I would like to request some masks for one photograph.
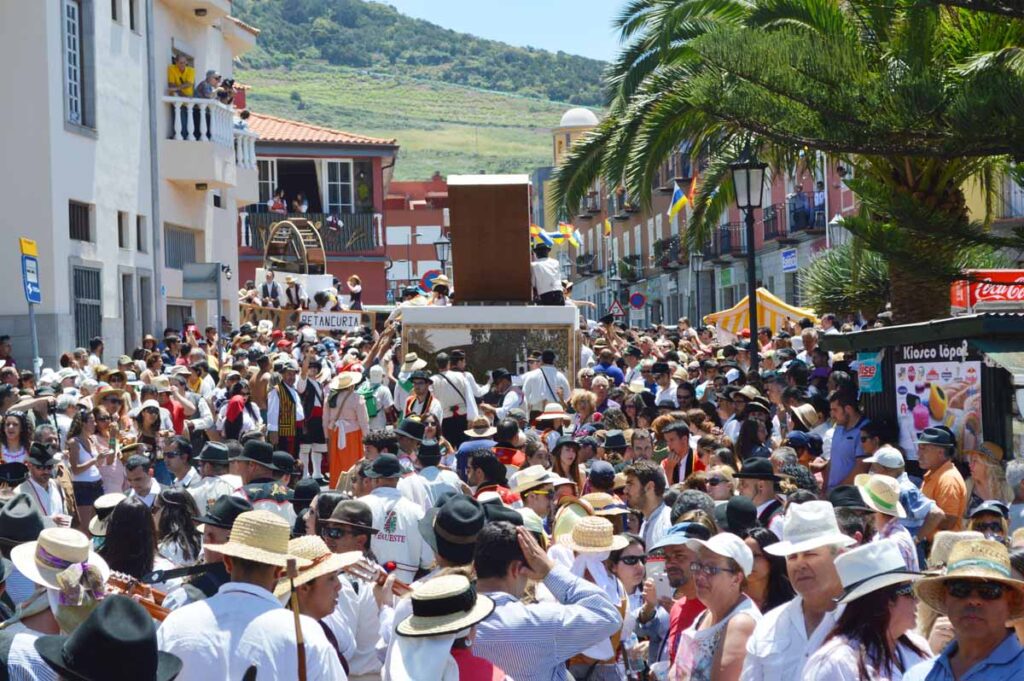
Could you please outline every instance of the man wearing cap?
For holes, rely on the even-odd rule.
[[[762,458],[750,458],[734,477],[738,480],[738,493],[752,500],[757,510],[759,524],[773,531],[778,537],[782,537],[783,520],[782,516],[783,504],[779,497],[779,489],[778,485],[781,479],[774,471],[770,460]]]
[[[201,477],[198,483],[187,489],[195,501],[200,513],[204,513],[222,496],[231,494],[235,489],[230,482],[221,476],[228,474],[229,462],[229,450],[225,444],[218,442],[209,442],[204,446],[200,456],[195,460],[198,464]]]
[[[956,447],[952,432],[946,427],[928,427],[917,438],[918,463],[925,472],[921,491],[927,497],[933,500],[945,514],[945,518],[938,525],[938,530],[960,530],[968,501],[966,485],[960,473],[953,464]],[[932,539],[929,535],[920,535],[927,539]]]
[[[1010,560],[1005,546],[992,540],[962,540],[953,546],[943,574],[922,579],[916,583],[915,590],[921,602],[949,618],[956,637],[935,659],[919,663],[903,674],[904,681],[1016,681],[1024,676],[1024,651],[1013,629],[1007,626],[1007,622],[1024,616],[1024,583],[1012,577]]]
[[[747,655],[741,677],[742,681],[770,681],[801,678],[805,662],[822,644],[835,625],[841,612],[835,602],[844,591],[834,561],[843,549],[853,544],[854,540],[839,531],[832,505],[824,501],[811,501],[790,506],[783,522],[783,535],[786,539],[764,548],[767,553],[785,557],[789,580],[797,594],[791,601],[764,614],[747,643]]]
[[[300,395],[295,388],[298,370],[297,363],[292,359],[286,359],[275,367],[279,371],[281,380],[277,387],[268,393],[266,422],[268,438],[271,444],[283,451],[287,451],[297,458],[298,454],[298,442],[305,416]]]
[[[50,448],[40,443],[32,443],[26,462],[29,478],[14,489],[14,494],[25,494],[32,502],[43,516],[49,518],[58,526],[70,527],[71,521],[63,489],[53,478],[54,467],[60,460],[51,453]]]
[[[281,485],[273,476],[280,471],[274,464],[274,451],[272,446],[268,443],[257,440],[249,440],[244,446],[242,454],[236,458],[240,466],[240,473],[244,485],[233,493],[247,499],[255,509],[271,512],[283,519],[291,526],[294,522],[296,515],[291,502],[291,494],[287,487]]]
[[[536,243],[533,248],[535,258],[531,265],[531,282],[537,304],[548,306],[565,306],[565,299],[561,279],[561,266],[557,259],[550,257],[551,247],[544,243]]]
[[[443,419],[443,413],[441,403],[434,396],[431,389],[433,384],[429,372],[418,370],[410,374],[409,379],[411,386],[411,391],[404,403],[403,418],[415,417],[421,420],[428,414],[434,415],[440,423]]]
[[[419,569],[429,567],[434,558],[432,550],[419,533],[418,522],[424,515],[424,508],[409,500],[397,489],[402,470],[397,457],[390,454],[381,454],[371,464],[365,475],[373,486],[372,492],[359,499],[371,507],[373,515],[373,527],[378,529],[371,542],[371,548],[381,564],[392,560],[397,566],[395,571],[399,579],[407,583],[412,581]]]
[[[551,350],[545,350],[540,353],[540,365],[524,374],[522,386],[525,401],[528,409],[531,422],[544,411],[545,407],[548,403],[554,403],[562,405],[568,400],[571,389],[565,376],[554,364],[556,360],[556,353]]]
[[[231,580],[212,597],[183,607],[169,614],[158,631],[158,648],[181,656],[183,665],[179,680],[240,679],[254,665],[260,678],[297,679],[298,653],[294,615],[282,607],[273,592],[289,559],[290,525],[272,513],[256,510],[240,514],[235,520],[227,543],[209,546],[222,555]],[[337,655],[317,621],[299,614],[308,679],[346,679],[345,673]],[[309,566],[312,561],[296,558],[299,569]]]

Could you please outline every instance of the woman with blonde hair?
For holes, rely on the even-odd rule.
[[[595,394],[589,390],[577,389],[571,394],[569,402],[571,407],[575,413],[572,422],[572,429],[575,435],[581,436],[585,434],[580,432],[582,427],[591,423],[595,414],[597,405],[597,399]]]
[[[716,501],[728,501],[735,493],[735,472],[731,467],[723,465],[713,466],[706,471],[706,479],[707,493]]]
[[[984,502],[993,500],[1008,504],[1014,502],[1014,494],[1006,479],[1004,464],[1004,454],[1002,448],[992,442],[984,442],[976,449],[964,452],[970,471],[970,477],[967,481],[967,490],[968,502],[966,513],[968,517],[977,506]]]

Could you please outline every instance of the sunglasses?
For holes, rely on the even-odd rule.
[[[38,469],[47,470],[53,470],[54,468],[54,464],[43,465],[33,464],[30,463],[31,466]]]
[[[689,565],[692,574],[697,574],[701,572],[710,577],[713,577],[722,572],[735,573],[736,570],[728,568],[710,565],[697,562],[694,562]]]
[[[618,562],[622,563],[629,566],[644,565],[646,564],[646,556],[641,555],[639,556],[626,556],[618,558]]]
[[[341,528],[329,527],[325,527],[320,530],[321,536],[333,539],[339,539],[349,535],[354,536],[358,536],[359,533],[355,531],[348,531]]]
[[[707,478],[707,484],[715,486],[720,485],[728,481],[724,478]]]
[[[965,580],[952,580],[945,582],[944,586],[948,594],[953,597],[959,599],[965,599],[976,593],[982,600],[993,601],[1001,598],[1005,590],[1004,584],[996,583],[967,581]]]
[[[996,532],[1002,533],[1004,530],[1003,524],[998,521],[993,521],[985,523],[978,523],[974,525],[973,529],[982,533],[991,532],[995,533]]]
[[[902,597],[916,598],[912,583],[908,582],[908,583],[901,585],[892,592],[894,599]]]
[[[101,416],[96,419],[100,422],[109,422],[112,420],[110,416]]]

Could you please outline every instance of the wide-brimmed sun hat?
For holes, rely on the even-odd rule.
[[[878,590],[892,585],[915,581],[923,577],[920,573],[909,571],[897,544],[891,540],[884,540],[869,543],[852,549],[838,556],[834,562],[843,587],[843,594],[835,601],[841,604],[845,604]]]
[[[314,580],[319,577],[339,571],[358,562],[362,557],[362,551],[352,551],[341,553],[333,553],[321,537],[313,535],[306,535],[289,541],[288,550],[291,555],[309,561],[309,565],[299,571],[293,582],[287,578],[280,580],[274,591],[275,596],[279,598],[289,593],[292,583],[296,587]]]
[[[463,431],[466,436],[472,438],[487,438],[496,434],[497,430],[490,422],[487,417],[477,417],[469,424],[470,426],[467,430]]]
[[[782,557],[822,547],[834,545],[846,548],[856,543],[855,539],[841,533],[838,526],[833,505],[826,501],[810,501],[802,504],[790,505],[783,520],[783,540],[764,548],[767,553]]]
[[[343,372],[334,377],[329,385],[330,391],[338,391],[347,389],[359,383],[362,379],[362,374],[359,372],[347,371],[349,372]]]
[[[279,516],[271,512],[263,510],[253,510],[239,515],[232,526],[228,541],[223,544],[208,545],[208,547],[220,554],[284,568],[290,558],[295,558],[299,570],[308,567],[311,561],[304,558],[292,556],[289,552],[289,543],[291,528],[288,523]]]
[[[409,352],[404,357],[403,363],[400,368],[401,372],[410,373],[425,368],[428,363],[424,360],[419,358],[416,352]]]
[[[11,559],[22,575],[36,584],[59,591],[76,592],[79,598],[87,591],[101,589],[110,572],[107,562],[93,551],[90,539],[83,533],[70,528],[56,527],[42,530],[37,540],[14,547],[11,551]]]
[[[806,429],[811,430],[820,424],[821,420],[820,416],[811,404],[800,404],[791,408],[791,413]]]
[[[567,420],[571,418],[564,410],[562,406],[556,403],[546,403],[541,414],[535,418],[536,422],[551,420]]]
[[[984,535],[980,532],[971,530],[963,531],[937,531],[931,542],[931,549],[928,555],[926,563],[929,572],[943,570],[948,561],[954,546],[961,541],[978,540],[984,539]]]
[[[860,474],[855,477],[854,482],[864,503],[874,511],[899,518],[906,518],[906,512],[899,500],[899,484],[897,480],[889,476],[878,474]]]
[[[431,290],[435,289],[439,286],[444,286],[451,287],[451,283],[447,276],[442,274],[436,276],[433,280],[431,286]]]
[[[465,576],[452,574],[435,577],[419,585],[411,594],[412,614],[397,626],[396,631],[400,636],[413,637],[429,637],[455,633],[469,628],[486,618],[493,612],[495,604],[488,596],[476,593],[475,588]]]
[[[990,465],[1002,465],[1005,455],[1002,447],[995,443],[986,441],[981,444],[977,448],[964,451],[964,456],[975,455],[982,458]]]
[[[628,539],[621,535],[615,535],[612,523],[604,517],[592,516],[588,515],[579,519],[573,527],[571,533],[567,533],[559,537],[558,542],[562,545],[578,553],[600,553],[620,550],[625,548],[628,544]]]
[[[515,480],[515,485],[512,491],[520,495],[528,490],[547,485],[551,485],[552,481],[552,473],[541,465],[534,465],[520,470],[516,473]]]
[[[1024,582],[1012,578],[1008,549],[1004,545],[991,539],[958,541],[952,548],[945,570],[942,575],[922,579],[916,584],[915,589],[920,600],[941,614],[947,614],[945,603],[947,596],[944,584],[950,580],[961,580],[998,583],[1018,593],[1016,603],[1011,608],[1008,619],[1012,620],[1024,616]]]

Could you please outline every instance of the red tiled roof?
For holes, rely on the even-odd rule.
[[[248,121],[249,129],[259,134],[260,142],[317,143],[356,145],[382,145],[393,146],[397,144],[397,140],[376,138],[327,128],[310,124],[252,112]]]
[[[260,34],[260,29],[248,24],[237,18],[233,16],[226,17],[241,28],[257,36]]]

